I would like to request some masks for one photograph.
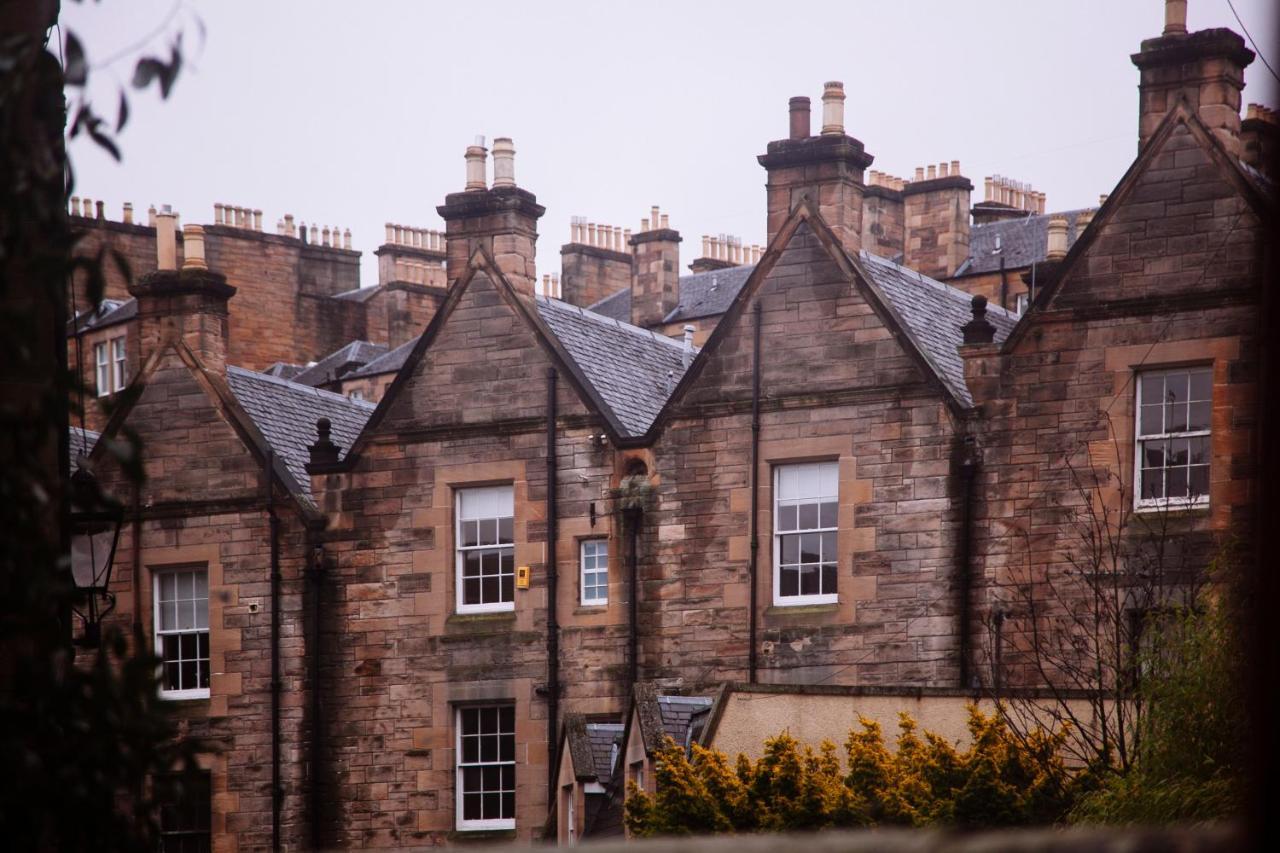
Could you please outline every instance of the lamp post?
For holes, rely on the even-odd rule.
[[[72,477],[72,508],[70,518],[71,548],[71,574],[77,592],[72,608],[85,627],[76,644],[86,648],[97,648],[101,641],[101,620],[115,608],[115,597],[109,588],[115,553],[123,517],[122,508],[107,503],[101,495],[91,473],[81,466]]]

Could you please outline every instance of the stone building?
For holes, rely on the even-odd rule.
[[[653,783],[647,763],[661,734],[739,749],[790,724],[810,737],[839,736],[858,712],[889,718],[903,709],[948,732],[965,700],[1003,688],[1040,686],[1027,655],[1028,615],[1008,593],[1021,572],[1056,583],[1078,547],[1070,516],[1084,505],[1074,472],[1087,470],[1101,509],[1165,522],[1192,559],[1252,532],[1260,286],[1275,260],[1261,233],[1276,201],[1257,154],[1275,135],[1255,109],[1242,126],[1239,96],[1251,54],[1231,31],[1185,32],[1185,4],[1171,3],[1164,34],[1141,45],[1139,156],[1097,210],[1046,217],[1042,197],[995,198],[975,217],[956,163],[908,181],[866,172],[874,157],[844,128],[842,86],[826,84],[820,133],[812,133],[808,99],[791,99],[788,136],[766,146],[766,245],[758,250],[708,236],[691,275],[680,276],[680,235],[657,209],[633,232],[575,220],[557,283],[537,273],[538,198],[517,183],[511,140],[494,139],[491,184],[483,145],[468,148],[466,186],[439,205],[444,235],[421,250],[443,258],[445,277],[421,273],[420,325],[341,327],[350,340],[310,349],[323,391],[298,382],[296,353],[238,344],[237,301],[245,292],[213,249],[219,229],[185,229],[182,261],[160,235],[154,268],[104,313],[125,312],[136,392],[114,411],[85,462],[110,487],[124,483],[105,448],[125,429],[141,434],[148,477],[118,553],[122,621],[137,620],[167,654],[169,633],[200,632],[200,624],[165,627],[166,607],[205,597],[204,640],[175,645],[175,713],[224,747],[210,762],[215,849],[264,846],[274,810],[285,847],[422,847],[459,840],[619,833],[624,782]],[[347,251],[283,235],[252,235],[300,264],[315,251],[344,264]],[[1009,248],[1005,291],[992,291],[991,247]],[[1032,300],[1017,312],[1013,272],[1035,281]],[[317,296],[315,305],[364,305],[390,296],[350,299]],[[114,326],[86,317],[83,339]]]

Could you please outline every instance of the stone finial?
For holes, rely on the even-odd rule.
[[[514,175],[514,159],[516,151],[511,138],[505,137],[500,137],[494,139],[493,150],[493,187],[515,187],[516,183]]]
[[[487,150],[484,146],[484,136],[477,136],[473,145],[467,148],[464,156],[466,161],[466,183],[464,189],[468,191],[481,191],[487,189],[486,170]]]
[[[845,95],[842,81],[829,81],[824,84],[823,101],[823,126],[821,131],[822,135],[841,135],[845,133],[844,110]]]
[[[963,343],[968,344],[988,344],[994,341],[995,326],[986,318],[988,299],[980,294],[972,297],[971,303],[972,319],[962,327]]]
[[[208,269],[205,257],[204,230],[201,225],[183,225],[184,261],[181,269],[186,270],[192,269],[201,270]]]
[[[1187,0],[1165,0],[1165,22],[1162,35],[1178,35],[1187,33]]]
[[[811,113],[810,98],[802,96],[789,98],[789,139],[801,139],[808,138],[811,134]]]
[[[1067,234],[1068,224],[1066,219],[1060,216],[1055,216],[1049,220],[1047,227],[1047,244],[1046,259],[1052,261],[1064,259],[1067,253]]]
[[[327,418],[321,417],[316,421],[317,441],[309,447],[309,461],[311,465],[332,465],[338,462],[340,449],[331,439],[331,421]]]
[[[156,217],[157,239],[157,270],[176,270],[176,240],[175,225],[177,217],[169,205],[164,205]]]

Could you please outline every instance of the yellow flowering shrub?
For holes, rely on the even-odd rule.
[[[625,820],[630,831],[639,836],[728,832],[789,831],[884,825],[921,826],[938,824],[1001,826],[1060,822],[1073,803],[1075,778],[1059,756],[1063,737],[1035,731],[1024,740],[1015,737],[997,716],[985,716],[973,705],[969,710],[970,742],[964,750],[931,732],[920,733],[912,718],[902,714],[894,750],[887,747],[879,724],[863,717],[846,738],[843,763],[836,746],[826,740],[813,749],[784,732],[765,741],[763,753],[755,762],[740,754],[733,768],[724,753],[694,745],[688,753],[669,738],[655,758],[655,795],[630,785]]]

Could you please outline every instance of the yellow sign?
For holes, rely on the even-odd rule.
[[[530,581],[530,566],[519,566],[516,571],[515,586],[520,589],[528,589]]]

